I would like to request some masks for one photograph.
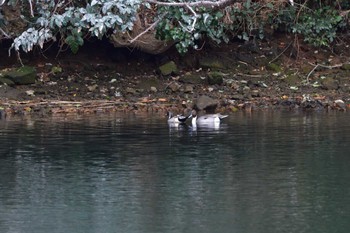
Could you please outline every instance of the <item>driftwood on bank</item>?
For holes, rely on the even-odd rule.
[[[146,98],[140,98],[138,102],[117,101],[99,100],[75,101],[59,101],[43,100],[39,101],[35,100],[31,101],[5,101],[7,102],[0,101],[0,105],[2,109],[2,111],[9,115],[14,115],[23,114],[23,115],[36,113],[49,114],[63,114],[90,113],[122,111],[136,110],[140,110],[145,108],[149,111],[159,110],[166,107],[170,106],[171,104],[167,102],[167,99],[161,98],[156,98],[152,99]]]

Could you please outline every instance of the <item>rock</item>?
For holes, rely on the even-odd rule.
[[[340,87],[343,92],[350,93],[350,86],[346,84],[342,85]]]
[[[218,69],[225,69],[225,65],[219,60],[217,58],[211,57],[203,57],[199,59],[199,66],[203,68]]]
[[[301,102],[300,107],[304,109],[311,109],[315,108],[319,109],[323,108],[323,106],[321,102],[316,100],[311,96],[308,94],[303,94],[303,98]]]
[[[214,111],[218,104],[218,101],[211,98],[205,95],[201,95],[203,96],[198,97],[195,102],[195,107],[199,110],[207,110],[207,112],[210,111]]]
[[[16,84],[11,80],[6,78],[0,77],[0,85],[14,86]]]
[[[267,69],[274,72],[278,73],[282,71],[282,70],[281,66],[274,63],[270,63],[267,65]]]
[[[34,94],[34,90],[28,90],[24,92],[29,96],[36,96]]]
[[[342,110],[346,110],[346,105],[344,101],[339,99],[337,100],[335,100],[334,103],[335,107],[340,108]]]
[[[341,69],[349,71],[350,69],[350,64],[343,64],[341,67]]]
[[[173,92],[176,92],[180,89],[181,85],[179,85],[179,84],[175,82],[171,82],[167,87],[169,89]]]
[[[193,73],[195,74],[187,74],[183,76],[182,75],[179,79],[179,83],[180,82],[191,84],[206,84],[208,82],[208,78],[206,77],[204,77],[199,74]]]
[[[156,87],[152,86],[150,87],[150,91],[156,93],[158,91]]]
[[[260,93],[259,90],[252,90],[251,92],[251,96],[254,97],[260,97]]]
[[[244,100],[244,96],[241,94],[234,94],[234,96],[233,94],[231,98],[234,100]]]
[[[161,74],[165,76],[178,73],[178,70],[177,66],[174,61],[169,61],[171,62],[166,63],[163,65],[159,67],[159,70]]]
[[[122,97],[122,95],[120,91],[118,90],[117,89],[114,93],[114,96],[117,97]]]
[[[193,93],[193,86],[191,85],[185,85],[184,88],[184,92],[187,93]]]
[[[327,77],[321,80],[321,82],[322,88],[328,90],[337,90],[339,88],[339,84],[338,80],[335,79],[330,77]]]
[[[51,70],[51,73],[55,75],[57,74],[62,73],[62,68],[59,66],[53,66]]]
[[[150,77],[139,79],[135,81],[136,86],[135,88],[143,89],[148,90],[153,86],[159,88],[163,83],[160,82],[160,79],[152,76],[153,77]]]
[[[93,84],[95,85],[87,86],[87,89],[91,92],[95,91],[97,89],[98,85],[97,84]]]
[[[223,73],[214,71],[208,74],[208,83],[211,85],[221,85],[223,82]]]
[[[126,91],[127,94],[130,94],[135,95],[136,94],[136,90],[133,88],[127,87],[125,91]]]
[[[47,95],[48,93],[45,89],[41,88],[37,89],[36,89],[34,93],[34,95]]]
[[[295,86],[301,83],[301,80],[299,76],[293,74],[291,75],[286,75],[288,76],[284,78],[283,81],[287,83],[290,86]]]
[[[24,93],[19,90],[12,87],[7,86],[3,85],[4,86],[0,86],[0,95],[2,98],[13,99],[19,99],[20,97],[20,96]]]
[[[20,85],[24,85],[33,84],[35,83],[37,74],[35,68],[33,67],[28,66],[25,66],[21,67],[16,70],[9,71],[5,73],[4,72],[4,77],[9,79],[13,81],[15,84]]]

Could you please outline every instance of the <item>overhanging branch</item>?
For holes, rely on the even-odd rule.
[[[162,6],[167,6],[186,7],[195,7],[214,8],[222,8],[235,3],[235,2],[239,2],[241,1],[233,0],[226,0],[210,1],[202,0],[204,1],[186,2],[165,2],[154,0],[143,0],[146,2]]]

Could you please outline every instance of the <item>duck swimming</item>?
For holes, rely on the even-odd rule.
[[[200,116],[198,116],[196,110],[192,110],[191,115],[190,115],[192,118],[192,125],[198,125],[196,124],[203,125],[216,125],[220,124],[221,120],[229,116],[227,115],[223,115],[219,113],[215,114],[207,114]]]
[[[168,123],[185,123],[185,122],[191,115],[190,116],[178,115],[173,115],[173,113],[171,112],[167,112],[168,119]]]

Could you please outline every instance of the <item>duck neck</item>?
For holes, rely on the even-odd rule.
[[[192,124],[195,125],[196,125],[197,117],[197,116],[193,117],[192,118]]]

